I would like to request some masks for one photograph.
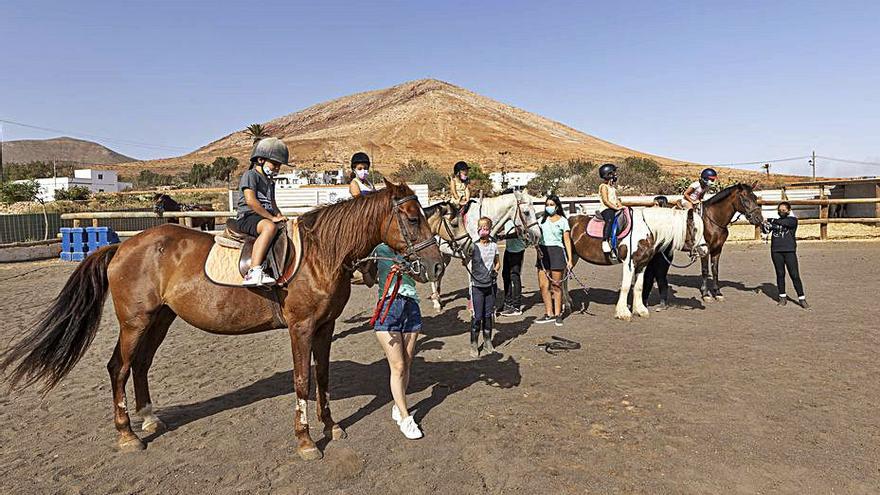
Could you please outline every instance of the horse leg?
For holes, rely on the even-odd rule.
[[[430,298],[435,311],[440,312],[442,309],[441,299],[440,292],[440,288],[442,280],[442,276],[437,278],[437,280],[431,282],[432,294]]]
[[[615,318],[627,321],[631,321],[632,314],[628,307],[628,298],[630,289],[632,285],[632,272],[629,261],[628,262],[623,263],[623,272],[619,297],[616,307]]]
[[[712,283],[715,300],[719,301],[723,301],[724,297],[720,291],[719,282],[719,266],[721,253],[720,252],[712,257]]]
[[[701,258],[701,283],[700,290],[703,301],[707,302],[712,300],[712,297],[709,291],[709,268],[710,256],[705,257]]]
[[[633,290],[633,309],[635,313],[641,317],[647,318],[650,314],[648,309],[644,304],[642,296],[644,281],[645,267],[636,270],[636,278]]]
[[[176,317],[175,313],[166,306],[158,312],[151,326],[146,332],[143,340],[140,345],[139,352],[135,357],[132,363],[132,374],[134,385],[136,407],[135,414],[143,419],[141,427],[142,431],[149,433],[156,433],[166,429],[166,425],[155,414],[149,390],[148,373],[156,352],[166,336],[169,327]]]
[[[290,326],[289,330],[294,364],[294,386],[296,394],[295,421],[295,435],[297,439],[297,453],[303,460],[313,460],[320,459],[323,455],[310,436],[308,421],[308,405],[311,351],[314,328],[312,322],[301,322],[295,325]]]
[[[117,445],[120,451],[130,451],[143,450],[146,446],[134,433],[131,428],[126,402],[125,388],[139,343],[151,322],[150,314],[142,313],[129,318],[120,318],[120,332],[118,341],[107,367],[110,377],[113,397],[114,421],[118,434]]]
[[[347,438],[347,434],[332,418],[329,403],[329,368],[331,341],[335,323],[331,322],[318,328],[313,341],[313,351],[315,363],[316,387],[316,409],[318,420],[324,422],[324,435],[335,440]]]

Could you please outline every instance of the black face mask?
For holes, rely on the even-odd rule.
[[[789,214],[789,212],[787,211],[779,211],[778,214],[780,218],[784,218],[788,216]]]

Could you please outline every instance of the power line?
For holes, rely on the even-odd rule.
[[[811,158],[810,155],[796,157],[768,160],[764,160],[751,162],[729,163],[723,163],[725,164],[718,163],[713,165],[719,166],[732,167],[754,165],[762,165],[766,163],[775,163],[793,161],[802,160]]]
[[[147,143],[118,138],[69,131],[44,127],[0,118],[0,122],[21,127],[79,137],[93,139],[97,139],[138,147],[157,150],[180,151],[189,151],[188,148],[181,147]]]
[[[837,162],[865,165],[874,166],[880,166],[880,163],[876,162],[861,161],[846,159],[830,157],[825,156],[817,155],[817,158],[820,158],[826,160]]]

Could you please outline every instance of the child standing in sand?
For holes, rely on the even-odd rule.
[[[475,243],[470,261],[470,289],[473,312],[470,333],[471,357],[479,357],[478,341],[480,332],[483,336],[483,350],[487,353],[494,353],[491,337],[495,310],[497,289],[496,280],[500,265],[497,243],[491,239],[492,220],[486,217],[481,217],[478,222],[478,228],[479,240]]]

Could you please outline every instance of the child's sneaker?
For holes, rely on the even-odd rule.
[[[422,438],[423,434],[419,427],[415,422],[414,418],[410,415],[403,419],[399,424],[400,430],[408,440],[409,439],[413,440]]]
[[[402,419],[401,414],[399,409],[396,405],[396,404],[392,406],[392,410],[391,415],[392,419],[399,425]]]
[[[556,318],[545,314],[544,316],[536,320],[535,323],[539,324],[554,323],[555,323],[556,319]]]
[[[242,283],[243,286],[251,286],[274,285],[277,281],[270,276],[265,274],[261,266],[256,266],[249,270]]]

